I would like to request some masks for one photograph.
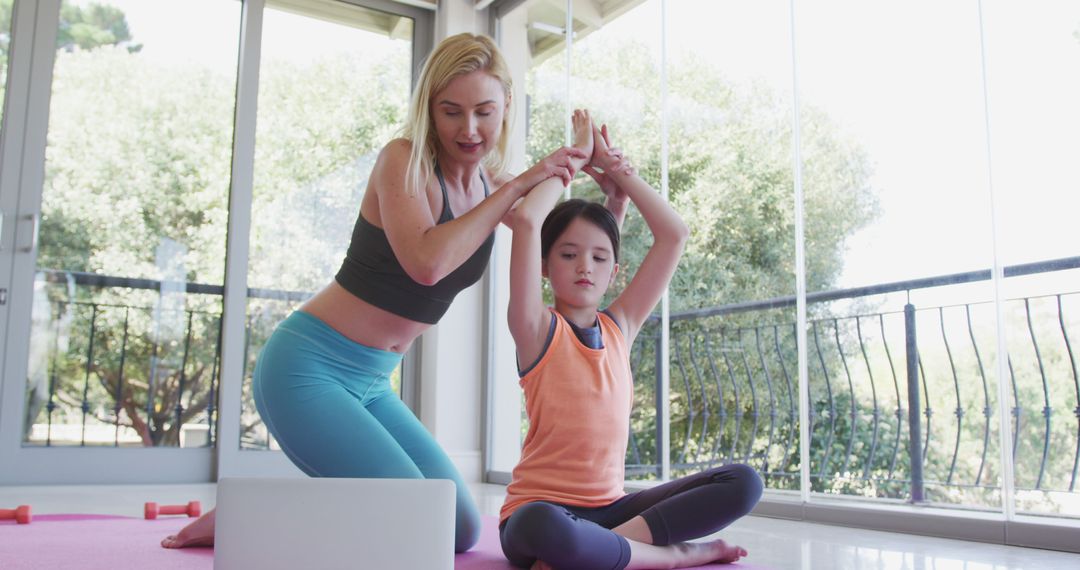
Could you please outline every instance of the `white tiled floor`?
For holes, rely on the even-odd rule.
[[[746,517],[722,532],[720,537],[743,546],[751,553],[745,562],[778,570],[828,569],[846,570],[930,570],[1008,570],[1021,569],[1044,570],[1080,570],[1080,555],[1050,551],[874,531],[760,517]],[[144,501],[154,501],[163,504],[181,504],[193,500],[200,500],[205,510],[213,507],[215,500],[215,486],[211,484],[187,485],[97,486],[0,486],[0,508],[10,508],[20,504],[31,504],[35,514],[66,513],[86,513],[142,516]],[[504,497],[504,486],[483,484],[472,487],[482,513],[496,515]]]

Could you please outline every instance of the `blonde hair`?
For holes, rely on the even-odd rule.
[[[445,38],[428,57],[421,71],[418,83],[411,100],[407,119],[401,135],[413,142],[405,180],[407,191],[412,195],[417,195],[434,173],[434,165],[438,147],[437,135],[431,111],[431,99],[455,78],[481,69],[499,80],[504,89],[506,100],[511,103],[512,79],[506,62],[494,41],[489,36],[467,33],[462,33]],[[501,132],[495,149],[484,158],[483,164],[497,177],[505,173],[508,161],[507,150],[509,143],[510,121],[513,114],[511,105],[506,110],[503,118]]]

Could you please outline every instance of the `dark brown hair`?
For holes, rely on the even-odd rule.
[[[605,232],[610,239],[615,263],[619,261],[619,251],[620,237],[618,224],[610,211],[601,204],[580,199],[569,199],[557,205],[546,217],[541,228],[541,236],[542,258],[546,259],[556,240],[562,235],[573,220],[583,218],[595,225]]]

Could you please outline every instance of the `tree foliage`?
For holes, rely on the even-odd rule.
[[[55,63],[38,264],[43,270],[34,318],[36,349],[31,357],[27,427],[38,421],[115,423],[135,430],[145,445],[177,445],[181,424],[213,420],[221,304],[220,295],[182,293],[186,283],[223,284],[231,160],[235,77],[193,65],[172,66],[140,57],[119,11],[89,8],[65,14],[95,28],[70,31],[63,41]],[[336,55],[305,64],[264,60],[261,80],[249,286],[309,292],[328,282],[344,252],[373,156],[403,118],[408,80],[408,50],[374,63],[360,55]],[[162,291],[68,286],[66,271],[163,281]],[[274,323],[295,302],[252,299],[252,357]],[[309,258],[296,264],[297,251]],[[257,422],[250,409],[248,428]]]
[[[794,185],[792,169],[790,104],[780,95],[761,87],[740,91],[700,58],[691,57],[669,62],[669,198],[692,229],[686,252],[671,285],[672,312],[794,294]],[[876,197],[868,186],[869,168],[864,151],[841,137],[835,125],[821,111],[803,109],[803,147],[808,290],[828,289],[841,273],[844,240],[877,216]],[[659,189],[661,172],[659,74],[646,45],[634,41],[621,46],[583,44],[575,50],[574,106],[589,107],[597,118],[610,127],[616,145],[625,149],[644,179]],[[562,143],[564,102],[557,79],[565,69],[560,58],[552,58],[532,73],[528,154],[534,161]],[[652,241],[640,216],[631,215],[624,230],[624,267],[614,291],[620,291]],[[577,192],[597,197],[596,186],[589,181]]]
[[[6,62],[9,54],[12,28],[13,0],[0,0],[0,61]],[[0,83],[0,88],[2,88],[2,83]]]
[[[58,47],[70,51],[76,48],[87,50],[110,45],[125,45],[130,52],[138,52],[142,45],[131,44],[131,37],[125,15],[120,9],[106,4],[91,3],[84,7],[65,3],[61,6],[60,21],[57,37]]]
[[[133,44],[125,15],[120,9],[106,4],[92,3],[82,7],[65,3],[61,8],[57,37],[57,47],[69,51],[76,49],[88,50],[103,46],[116,45],[124,45],[129,51],[136,52],[141,49],[141,44]],[[6,60],[9,54],[11,34],[12,30],[13,0],[0,0],[0,60]]]

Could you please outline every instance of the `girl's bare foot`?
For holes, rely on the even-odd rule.
[[[702,554],[705,558],[698,564],[710,563],[708,562],[730,563],[738,561],[742,557],[747,556],[747,551],[743,548],[737,545],[730,545],[722,540],[718,539],[712,541],[697,543],[685,543],[691,544],[702,549]]]
[[[589,114],[587,110],[578,109],[574,111],[572,119],[573,135],[573,146],[591,156],[593,152],[594,138],[593,132],[594,128]],[[588,158],[583,162],[588,163]]]
[[[689,568],[711,563],[732,563],[747,555],[747,551],[736,545],[728,545],[724,540],[716,540],[701,542],[684,542],[663,546],[657,546],[628,539],[631,549],[631,562],[626,566],[627,570],[641,570],[663,568]]]
[[[633,550],[631,563],[627,568],[681,568],[694,567],[711,563],[732,563],[747,555],[747,551],[736,545],[729,545],[724,541],[719,539],[705,542],[686,542],[673,544],[666,547],[659,547],[662,551],[659,555],[641,552],[642,556],[635,560]]]
[[[541,560],[537,560],[530,568],[530,570],[555,570],[551,566]]]
[[[182,548],[196,546],[212,546],[214,542],[215,522],[215,510],[211,510],[206,513],[182,529],[175,535],[170,535],[162,540],[161,545],[165,548]]]

